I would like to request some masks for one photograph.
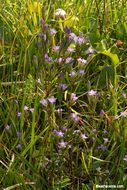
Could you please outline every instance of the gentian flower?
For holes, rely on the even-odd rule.
[[[71,118],[75,123],[79,122],[80,118],[76,113],[71,113]]]
[[[56,102],[56,98],[53,96],[52,96],[49,98],[46,99],[51,103],[55,103]]]
[[[42,106],[46,107],[48,103],[47,99],[44,99],[40,100],[40,102],[42,105]]]
[[[127,161],[127,155],[124,155],[126,156],[122,159],[125,161]]]
[[[71,93],[70,100],[71,102],[75,102],[79,99],[78,98],[75,93]]]
[[[66,142],[62,140],[59,142],[59,148],[61,149],[65,149],[67,145],[67,142]]]
[[[91,90],[87,92],[88,96],[96,96],[97,95],[97,91],[93,90]]]

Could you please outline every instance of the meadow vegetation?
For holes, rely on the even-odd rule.
[[[119,184],[123,190],[127,188],[127,10],[127,4],[126,0],[1,0],[0,5],[0,116],[0,189],[7,190],[15,189],[28,190],[86,190],[97,189],[95,185],[116,185],[116,190]],[[60,9],[64,9],[62,13]]]

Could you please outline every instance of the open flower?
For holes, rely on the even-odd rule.
[[[80,119],[80,117],[75,113],[71,113],[71,119],[76,123],[78,123]]]
[[[59,8],[60,9],[56,9],[55,13],[55,17],[56,19],[60,19],[65,20],[66,14],[66,13],[63,9]]]

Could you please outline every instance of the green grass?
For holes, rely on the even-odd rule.
[[[127,60],[126,56],[127,46],[127,27],[126,23],[127,13],[126,14],[127,4],[125,0],[69,0],[42,0],[44,1],[34,0],[2,0],[0,7],[1,10],[0,15],[0,189],[7,190],[14,189],[29,190],[27,189],[40,190],[83,190],[98,189],[96,185],[117,185],[122,185],[120,189],[126,189],[127,185],[127,161],[125,160],[127,153],[127,115]],[[55,10],[62,7],[66,12],[66,16],[65,20],[55,18]],[[80,39],[84,39],[83,43],[75,42],[76,37],[69,41],[70,34],[65,31],[66,26]],[[67,47],[74,48],[75,52],[68,52]],[[53,28],[57,31],[53,36],[50,31]],[[60,46],[59,50],[53,50],[54,45]],[[69,57],[73,58],[68,64],[66,61]],[[39,23],[43,17],[44,23]],[[87,60],[85,64],[80,62]],[[61,62],[59,58],[63,58]]]

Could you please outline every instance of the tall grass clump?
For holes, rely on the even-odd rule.
[[[126,127],[127,117],[127,94],[126,39],[127,35],[126,16],[127,3],[123,0],[120,1],[116,0],[88,0],[84,1],[78,0],[60,0],[56,1],[52,0],[27,0],[2,0],[0,16],[0,188],[4,190],[16,189],[51,190],[82,190],[97,189],[98,185],[126,189],[127,185],[127,176],[126,172],[127,168],[127,131]]]

